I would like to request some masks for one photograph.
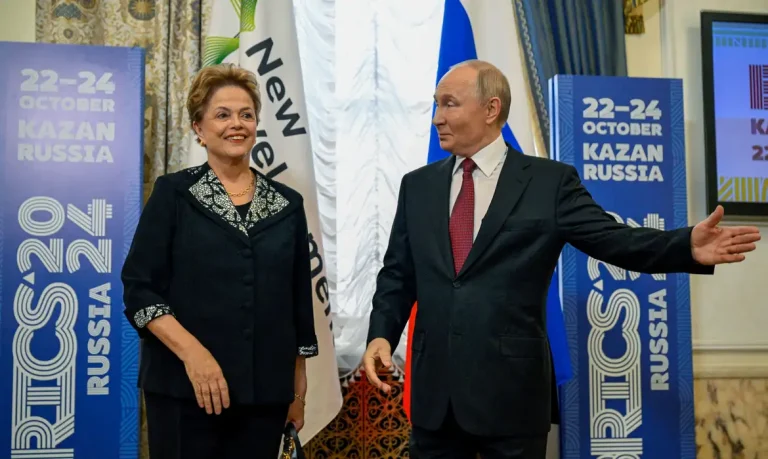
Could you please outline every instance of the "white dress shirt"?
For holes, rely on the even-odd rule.
[[[497,139],[470,157],[477,165],[472,174],[475,194],[474,213],[474,227],[473,240],[476,238],[482,221],[489,207],[495,191],[507,151],[506,145],[501,134]],[[465,158],[457,156],[453,171],[450,194],[449,214],[452,210],[462,186],[463,176],[463,171],[460,167]]]

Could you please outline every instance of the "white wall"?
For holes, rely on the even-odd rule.
[[[693,319],[694,371],[698,377],[721,376],[748,377],[768,377],[768,226],[760,225],[764,240],[758,244],[758,249],[741,264],[718,267],[714,276],[691,276],[691,302]],[[703,109],[702,98],[700,31],[700,10],[768,13],[768,0],[661,0],[651,0],[643,6],[646,25],[646,34],[627,37],[627,51],[630,76],[682,78],[685,101],[689,214],[689,223],[694,224],[706,217]]]
[[[628,72],[631,77],[661,77],[663,72],[662,67],[661,37],[660,5],[659,0],[650,0],[642,6],[645,29],[644,34],[632,35],[625,35]]]
[[[0,41],[35,42],[35,12],[36,2],[33,0],[0,0]]]

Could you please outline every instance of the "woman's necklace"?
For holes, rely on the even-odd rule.
[[[249,183],[248,187],[244,190],[240,192],[236,193],[234,193],[227,191],[228,195],[231,197],[240,197],[245,195],[250,192],[253,187],[254,183],[254,180],[252,175],[251,174],[252,179]]]

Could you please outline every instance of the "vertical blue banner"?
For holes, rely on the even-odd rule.
[[[143,132],[144,50],[127,48],[0,42],[0,144],[2,148],[2,178],[0,196],[0,451],[0,456],[15,459],[138,458],[138,391],[136,387],[139,340],[123,316],[120,270],[137,222],[141,206]]]
[[[691,334],[688,274],[650,275],[626,271],[592,258],[567,245],[561,258],[560,276],[567,333],[575,377],[561,389],[561,453],[563,458],[610,458],[695,459]],[[556,159],[574,166],[592,197],[620,222],[635,226],[670,229],[688,226],[687,209],[682,81],[678,80],[559,75],[550,80],[551,150]]]

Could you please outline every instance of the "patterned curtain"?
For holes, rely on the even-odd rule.
[[[568,0],[512,0],[515,6],[516,19],[525,57],[528,76],[544,143],[549,151],[550,124],[547,104],[549,79],[558,74],[587,75],[627,76],[627,69],[624,30],[624,5],[618,1],[582,0],[575,2]],[[637,3],[643,0],[629,0]]]
[[[36,38],[38,42],[138,47],[146,49],[146,73],[144,149],[144,196],[146,200],[157,177],[183,168],[189,145],[184,140],[189,128],[185,107],[185,98],[193,77],[201,65],[202,31],[206,29],[211,0],[36,0]]]

